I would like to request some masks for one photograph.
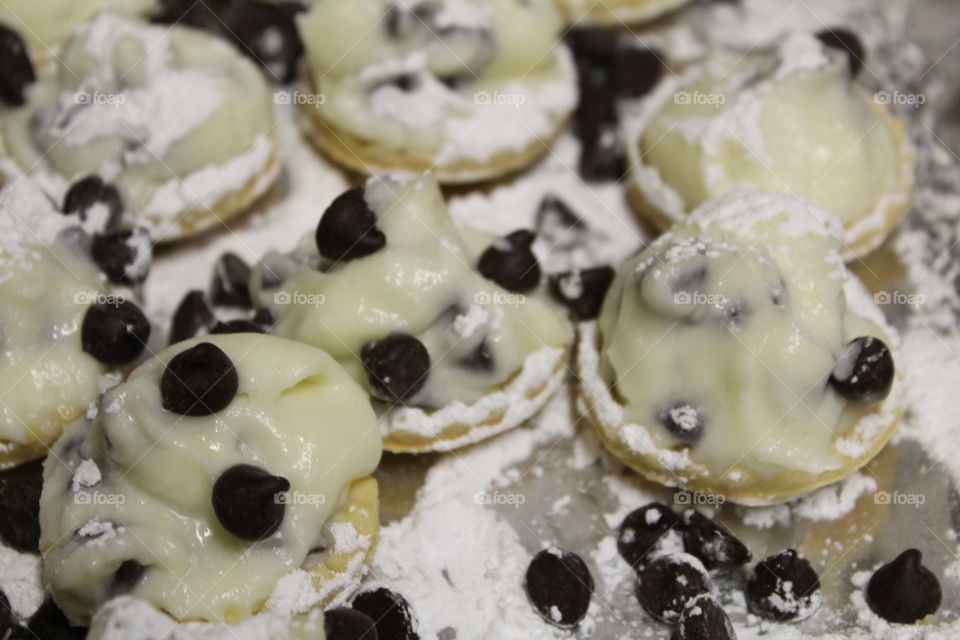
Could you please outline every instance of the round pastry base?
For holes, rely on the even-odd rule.
[[[0,439],[0,471],[21,465],[45,456],[49,449],[60,436],[64,428],[68,425],[83,417],[86,412],[86,406],[74,407],[65,417],[62,413],[56,413],[57,419],[51,422],[54,426],[46,437],[39,437],[44,431],[29,429],[30,433],[36,437],[28,442],[22,443]]]
[[[466,409],[472,414],[482,414],[469,421],[458,419],[453,415],[449,421],[439,421],[436,435],[428,436],[391,426],[389,413],[381,417],[381,424],[385,432],[383,446],[385,450],[394,453],[423,453],[437,451],[448,451],[481,441],[520,425],[540,411],[562,384],[568,365],[568,350],[564,349],[556,358],[556,362],[549,372],[533,379],[518,372],[508,380]],[[402,408],[398,410],[419,412],[421,419],[431,420],[438,416],[416,409]],[[535,353],[528,357],[528,362],[539,355]]]
[[[569,6],[571,0],[560,0],[561,7],[569,23],[576,28],[585,27],[617,27],[627,25],[635,25],[651,21],[669,12],[688,4],[692,0],[607,0],[593,1],[585,10],[578,10]]]

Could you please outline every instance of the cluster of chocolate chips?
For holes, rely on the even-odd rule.
[[[305,10],[305,6],[300,2],[289,0],[270,1],[262,0],[208,0],[204,2],[196,2],[192,0],[163,0],[154,21],[166,24],[186,24],[220,36],[233,43],[239,51],[261,66],[270,80],[280,84],[290,83],[296,78],[299,61],[304,51],[295,20],[297,15]]]
[[[273,326],[273,319],[268,309],[262,308],[254,311],[249,288],[251,269],[243,259],[230,251],[220,257],[214,266],[213,275],[208,294],[198,289],[189,291],[180,302],[173,315],[169,337],[170,344],[207,334],[250,333],[266,333]],[[246,311],[248,316],[222,320],[217,317],[218,311],[223,316],[235,316],[238,311]]]
[[[590,181],[619,180],[626,174],[625,157],[622,147],[618,109],[620,101],[639,98],[654,88],[663,74],[664,66],[658,52],[639,46],[633,38],[603,29],[580,29],[572,32],[569,39],[573,50],[578,72],[581,100],[574,115],[574,131],[582,145],[579,169],[582,176]]]

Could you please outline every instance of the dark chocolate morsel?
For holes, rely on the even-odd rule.
[[[337,607],[324,612],[324,627],[327,640],[378,640],[375,621],[364,613],[358,610],[346,607]]]
[[[272,313],[269,309],[264,307],[256,310],[252,318],[252,321],[261,326],[265,333],[269,331],[275,323],[275,319]]]
[[[865,403],[876,403],[886,398],[892,387],[895,374],[895,366],[890,350],[884,342],[874,337],[867,336],[857,338],[850,342],[836,364],[830,378],[830,383],[838,393],[849,400]]]
[[[124,230],[95,235],[91,247],[92,258],[111,282],[123,284],[135,285],[143,282],[148,274],[150,262],[152,258],[152,247],[148,232],[143,228],[132,230]]]
[[[660,421],[667,430],[678,439],[687,443],[696,442],[701,437],[704,426],[704,419],[700,412],[687,402],[679,401],[666,406],[660,413],[658,417]]]
[[[842,28],[829,28],[817,33],[817,37],[825,46],[847,52],[851,77],[855,77],[863,67],[866,59],[866,53],[860,38],[852,31]]]
[[[109,590],[111,597],[114,596],[128,593],[134,589],[140,581],[145,573],[147,568],[137,560],[129,559],[122,562],[115,571],[112,580]]]
[[[676,623],[685,607],[698,596],[709,594],[711,590],[709,578],[703,569],[694,564],[695,560],[690,556],[671,554],[658,557],[640,567],[636,587],[636,596],[642,607],[652,616],[659,620],[671,623]]]
[[[620,181],[626,173],[626,159],[620,143],[620,135],[617,126],[612,124],[603,124],[587,135],[582,136],[582,146],[579,164],[579,172],[585,180],[594,182],[613,181]]]
[[[546,549],[539,552],[531,561],[526,573],[524,586],[530,601],[536,610],[547,622],[562,628],[570,628],[576,625],[586,616],[595,587],[592,576],[585,562],[577,555],[569,551],[557,549]]]
[[[652,558],[652,554],[663,551],[661,542],[670,536],[678,536],[682,525],[680,517],[665,505],[658,503],[652,503],[628,513],[619,527],[617,542],[618,552],[635,569]]]
[[[100,233],[106,233],[119,229],[123,211],[123,202],[118,190],[113,185],[106,183],[97,175],[89,175],[73,183],[69,188],[65,196],[62,208],[64,213],[68,215],[77,214],[82,221],[87,222],[89,215],[89,210],[97,204],[107,208],[107,216],[101,228],[95,230]]]
[[[594,319],[598,317],[606,293],[616,273],[610,265],[550,275],[548,279],[548,289],[553,297],[568,308],[574,319],[582,321]]]
[[[816,572],[807,560],[799,556],[795,550],[789,549],[769,557],[757,563],[750,574],[746,587],[746,599],[751,611],[764,618],[777,621],[785,621],[805,617],[814,611],[820,601],[820,582]]]
[[[138,306],[126,299],[117,298],[91,305],[85,314],[81,328],[81,342],[83,350],[104,364],[115,365],[128,364],[137,358],[144,351],[151,332],[151,327],[148,320]]]
[[[197,337],[201,331],[213,324],[215,319],[212,311],[207,303],[203,292],[199,290],[192,290],[186,294],[178,306],[174,314],[170,334],[170,344]]]
[[[697,512],[690,510],[684,514],[683,539],[685,551],[701,560],[707,569],[730,568],[742,565],[751,560],[752,554],[746,546],[726,528]]]
[[[316,229],[316,242],[321,256],[332,261],[352,260],[370,255],[382,249],[386,244],[386,236],[377,227],[377,219],[364,198],[364,191],[362,187],[357,187],[338,196],[325,211]]]
[[[386,588],[381,587],[375,590],[363,592],[357,595],[352,602],[352,608],[365,614],[374,620],[379,640],[419,640],[420,636],[415,630],[415,623],[408,603],[404,597]]]
[[[618,95],[629,98],[634,98],[643,96],[650,92],[657,84],[663,75],[664,69],[660,54],[655,50],[633,46],[622,46],[617,49],[614,59],[614,82]]]
[[[86,629],[71,626],[63,612],[57,606],[52,599],[48,598],[30,618],[27,626],[32,637],[45,640],[81,640],[86,637]]]
[[[540,283],[541,271],[538,260],[531,250],[535,235],[527,230],[518,230],[496,240],[481,255],[478,262],[478,269],[481,274],[509,291],[522,293],[533,289]]]
[[[490,352],[488,343],[482,340],[469,354],[461,358],[457,362],[458,365],[466,369],[482,372],[489,372],[493,371],[495,364],[493,356]]]
[[[922,553],[916,549],[907,549],[892,561],[880,567],[871,577],[866,588],[866,600],[872,611],[886,620],[895,623],[912,624],[938,611],[942,600],[942,591],[936,575],[922,564]]]
[[[296,14],[306,9],[298,2],[271,2],[251,0],[237,0],[226,5],[226,10],[222,12],[223,27],[220,31],[235,42],[238,49],[263,67],[270,80],[278,84],[288,84],[295,79],[299,61],[304,50],[295,22]]]
[[[0,528],[0,538],[7,545],[18,551],[38,554],[40,533],[39,514],[39,503],[43,480],[43,459],[14,467],[0,472]]]
[[[280,495],[290,489],[290,482],[282,477],[273,475],[261,468],[247,464],[237,464],[224,471],[215,482],[212,492],[212,504],[219,522],[228,532],[241,539],[251,541],[261,540],[275,533],[282,524],[285,512],[285,502]]]
[[[3,63],[0,67],[0,100],[11,106],[22,106],[25,102],[25,89],[36,80],[36,76],[27,47],[19,34],[8,26],[0,24],[0,59]]]
[[[191,416],[204,416],[216,413],[227,407],[236,395],[239,383],[237,372],[232,361],[221,349],[210,343],[202,342],[177,354],[167,365],[160,382],[162,405],[166,410],[182,415]]]
[[[561,242],[565,236],[575,236],[577,231],[586,227],[586,223],[560,198],[551,194],[546,194],[540,203],[535,218],[536,235],[548,238],[552,244]]]
[[[243,319],[235,319],[224,322],[217,322],[210,330],[210,335],[222,334],[245,333],[256,333],[261,334],[265,333],[264,328],[259,324],[251,320]]]
[[[211,288],[211,299],[214,305],[247,308],[252,306],[248,285],[252,271],[245,261],[234,253],[229,252],[223,254],[218,260],[214,267],[214,273]]]
[[[736,634],[730,619],[715,599],[709,596],[702,596],[691,601],[682,612],[670,640],[736,640]]]
[[[366,344],[361,351],[361,358],[373,395],[386,402],[401,403],[415,395],[425,385],[431,366],[430,356],[425,346],[416,338],[407,334],[393,333],[382,339]]]

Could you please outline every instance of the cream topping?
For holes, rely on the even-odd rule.
[[[108,11],[131,17],[145,15],[156,5],[156,0],[5,0],[0,6],[0,22],[14,28],[31,48],[39,50],[42,56],[49,56],[66,40],[77,26],[93,17],[99,12]]]
[[[175,344],[135,370],[128,380],[103,394],[98,415],[70,426],[47,461],[41,506],[41,523],[45,581],[62,609],[73,621],[86,623],[97,608],[115,594],[114,575],[121,563],[132,559],[147,568],[129,593],[182,620],[236,621],[260,610],[281,578],[304,565],[313,549],[330,548],[333,534],[324,525],[343,504],[350,482],[368,476],[378,465],[381,449],[376,417],[364,392],[331,357],[319,350],[277,337],[236,333]],[[290,481],[282,524],[277,532],[256,544],[241,540],[222,527],[212,508],[211,488],[222,472],[235,464],[252,464]],[[226,408],[210,416],[186,417],[162,409],[159,380],[171,358],[200,342],[212,342],[230,356],[239,377],[238,393]],[[72,492],[77,473],[92,460],[102,477],[92,488],[83,484]]]

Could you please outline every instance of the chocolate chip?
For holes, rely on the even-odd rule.
[[[535,216],[535,223],[536,235],[546,239],[551,246],[562,242],[566,238],[578,237],[580,231],[586,229],[586,224],[561,198],[547,193],[541,201]]]
[[[488,343],[484,340],[479,344],[467,355],[457,360],[457,364],[461,367],[469,370],[481,372],[490,372],[494,370],[495,366],[494,358],[489,349]]]
[[[214,314],[207,303],[203,291],[194,290],[187,293],[178,306],[174,314],[170,334],[170,344],[197,337],[202,330],[214,323]]]
[[[409,606],[404,597],[386,588],[381,587],[375,590],[361,593],[355,597],[352,603],[353,609],[360,611],[374,620],[379,640],[419,640],[420,636],[414,629],[415,625]]]
[[[714,598],[707,596],[701,596],[690,602],[682,612],[670,640],[736,640],[736,634],[730,619]]]
[[[619,125],[619,117],[614,89],[607,75],[589,70],[580,74],[579,81],[579,89],[581,98],[573,114],[572,130],[583,146],[585,146],[606,131],[616,131]]]
[[[373,395],[386,402],[400,403],[414,396],[425,385],[431,366],[430,355],[422,342],[409,334],[393,333],[380,340],[368,343],[362,349],[361,358]]]
[[[696,442],[701,437],[704,425],[704,419],[700,412],[686,401],[677,401],[663,408],[658,416],[659,421],[668,431],[678,439],[686,443]]]
[[[104,364],[120,365],[132,362],[144,351],[151,332],[151,327],[148,320],[138,306],[126,299],[119,298],[91,305],[86,312],[81,328],[81,341],[83,350]]]
[[[642,566],[638,572],[636,596],[641,605],[651,616],[669,623],[676,623],[685,607],[694,599],[711,591],[709,578],[694,557],[684,554],[672,554],[659,557]]]
[[[146,567],[138,561],[133,559],[128,559],[121,563],[114,573],[109,589],[111,597],[128,593],[135,588],[142,578],[146,571]]]
[[[0,25],[0,60],[4,61],[0,69],[0,100],[11,106],[20,106],[25,104],[25,90],[36,78],[27,47],[18,33],[5,25]]]
[[[222,15],[232,0],[206,0],[200,3],[193,0],[161,0],[157,14],[153,17],[153,21],[168,24],[176,24],[180,23],[192,26],[216,33],[220,33],[222,29]]]
[[[251,541],[258,541],[270,536],[277,531],[282,524],[285,512],[285,503],[279,496],[290,489],[290,482],[282,477],[273,475],[261,468],[247,464],[237,464],[224,471],[215,482],[212,493],[212,504],[219,522],[228,532],[241,539]]]
[[[730,568],[742,565],[750,561],[753,556],[748,548],[735,536],[728,530],[719,524],[695,511],[691,510],[684,514],[683,539],[685,551],[699,559],[707,569]]]
[[[152,248],[149,232],[141,227],[133,230],[116,231],[95,235],[91,247],[92,258],[111,282],[123,284],[136,285],[142,283],[148,274],[152,253]]]
[[[630,46],[622,46],[617,48],[613,63],[614,69],[614,81],[618,95],[629,98],[640,97],[647,94],[657,85],[664,73],[664,67],[661,61],[661,55],[655,50]]]
[[[123,211],[123,202],[118,190],[112,185],[104,182],[98,175],[89,175],[73,183],[66,193],[62,207],[64,214],[70,215],[77,214],[82,222],[96,223],[96,232],[103,233],[115,231],[119,228]],[[101,220],[93,220],[91,209],[98,205],[105,208],[106,217]]]
[[[922,554],[919,550],[911,548],[903,552],[894,560],[880,567],[871,577],[866,588],[866,600],[872,611],[886,620],[895,623],[912,624],[938,611],[942,600],[942,591],[938,580],[934,573],[922,565]]]
[[[611,64],[617,51],[618,40],[609,29],[595,27],[591,28],[576,29],[570,32],[569,42],[576,59],[582,63],[595,67],[602,68]]]
[[[597,182],[621,180],[626,172],[626,159],[620,144],[618,126],[606,124],[598,127],[596,131],[583,137],[581,153],[579,163],[579,171],[584,180]]]
[[[863,67],[867,55],[859,37],[852,31],[842,28],[828,28],[815,35],[825,46],[847,52],[851,77],[857,76]]]
[[[218,347],[210,343],[202,342],[176,355],[168,364],[161,378],[160,384],[163,408],[167,410],[181,415],[192,416],[204,416],[216,413],[227,407],[236,395],[239,382],[236,370],[230,358]]]
[[[224,35],[231,39],[238,45],[238,49],[265,69],[269,78],[277,84],[288,84],[296,78],[297,67],[304,50],[295,22],[296,15],[306,9],[298,2],[266,2],[239,0],[228,4],[222,15]]]
[[[549,623],[562,628],[569,628],[575,626],[586,616],[595,587],[592,576],[585,562],[577,555],[568,551],[557,549],[541,550],[532,560],[525,575],[525,588],[529,599],[538,613]]]
[[[886,344],[877,338],[867,336],[857,338],[849,343],[837,362],[830,378],[830,382],[836,392],[849,400],[865,403],[874,403],[883,400],[890,393],[895,375],[895,369],[892,355]]]
[[[746,586],[746,596],[749,607],[757,615],[770,620],[783,621],[803,618],[813,613],[819,604],[821,598],[819,577],[807,560],[797,555],[796,550],[788,549],[780,553],[760,561],[752,570]]]
[[[271,328],[275,322],[272,312],[267,308],[261,308],[256,310],[251,320],[261,326],[266,333]]]
[[[377,228],[377,217],[365,201],[363,187],[357,187],[338,196],[326,210],[321,219],[316,230],[316,242],[321,256],[332,261],[352,260],[370,255],[384,248],[386,244],[386,238],[383,232]]]
[[[210,330],[210,335],[223,334],[248,333],[255,333],[262,334],[266,332],[261,325],[251,320],[241,319],[236,319],[224,322],[217,322]]]
[[[345,607],[338,607],[325,611],[324,616],[324,628],[327,640],[379,640],[374,620],[360,611]]]
[[[555,299],[567,307],[574,319],[584,321],[597,318],[600,312],[605,295],[616,273],[611,266],[602,266],[593,268],[578,270],[551,275],[548,279],[548,290]]]
[[[235,254],[229,252],[222,255],[216,263],[211,288],[211,299],[214,305],[244,308],[250,308],[252,304],[248,285],[251,273],[251,269],[244,260]]]
[[[71,626],[63,613],[49,597],[30,618],[28,624],[28,628],[34,638],[39,638],[45,640],[83,640],[86,636],[86,629]]]
[[[483,252],[478,262],[478,271],[486,278],[493,281],[508,291],[525,293],[535,288],[540,282],[541,270],[537,259],[531,249],[535,236],[532,232],[525,230],[518,230],[496,240]]]
[[[5,544],[20,552],[39,553],[40,526],[39,521],[39,503],[43,480],[43,460],[37,460],[0,472],[0,511],[3,515],[0,519],[0,538]]]
[[[682,523],[680,517],[665,505],[658,503],[652,503],[628,513],[619,527],[617,543],[619,553],[635,569],[652,558],[652,556],[665,551],[666,544],[674,539],[679,547],[679,534]]]

